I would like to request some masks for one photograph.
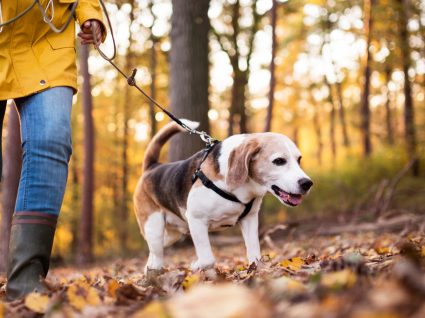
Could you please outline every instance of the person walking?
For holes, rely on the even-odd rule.
[[[72,99],[77,90],[76,54],[75,43],[75,24],[73,20],[61,33],[54,33],[45,20],[51,21],[57,28],[62,27],[71,13],[76,0],[0,0],[0,21],[9,21],[34,4],[28,12],[16,21],[1,28],[0,35],[0,123],[2,127],[7,100],[14,100],[20,118],[23,161],[15,209],[13,216],[9,246],[6,293],[7,300],[20,298],[33,291],[43,292],[45,288],[41,280],[46,277],[48,271],[55,230],[64,195],[68,172],[68,164],[72,152],[71,135],[71,117]],[[106,29],[102,21],[102,13],[98,0],[79,0],[75,8],[75,17],[82,31],[78,34],[82,44],[93,43],[96,36],[96,43],[103,42],[106,36]],[[47,16],[43,18],[38,2]]]

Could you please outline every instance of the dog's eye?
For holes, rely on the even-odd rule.
[[[287,163],[287,160],[283,158],[277,158],[272,161],[273,163],[274,164],[279,166],[284,165]]]
[[[297,161],[300,166],[301,162],[302,157],[300,156],[297,160]]]

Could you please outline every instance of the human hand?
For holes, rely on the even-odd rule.
[[[102,28],[101,24],[98,20],[93,19],[85,21],[81,27],[81,32],[78,33],[78,37],[80,38],[81,42],[81,44],[92,44],[90,43],[97,44],[95,43],[100,44],[102,40]],[[94,29],[94,33],[96,42],[94,41],[92,28]]]

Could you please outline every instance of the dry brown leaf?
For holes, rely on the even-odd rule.
[[[6,309],[6,307],[5,302],[4,304],[1,300],[0,302],[0,318],[4,318]]]
[[[382,255],[389,254],[391,251],[390,247],[386,247],[380,246],[381,247],[376,247],[375,250],[379,255]]]
[[[117,280],[113,279],[110,279],[107,284],[107,295],[110,297],[116,298],[116,291],[120,286],[120,285]]]
[[[32,292],[25,297],[25,306],[32,311],[36,312],[37,313],[45,313],[49,303],[49,298],[47,295],[43,295],[37,292]]]
[[[154,301],[145,307],[141,310],[135,312],[131,317],[132,318],[168,318],[172,317],[168,314],[164,304],[158,301]]]
[[[98,294],[95,288],[91,287],[87,282],[80,281],[71,285],[70,285],[67,291],[67,297],[70,304],[75,308],[79,310],[83,309],[86,306],[90,305],[94,306],[100,304],[100,299]]]
[[[355,273],[348,269],[345,269],[340,271],[328,273],[323,274],[321,278],[321,284],[326,287],[332,289],[346,287],[350,287],[354,285],[357,279],[357,277]]]

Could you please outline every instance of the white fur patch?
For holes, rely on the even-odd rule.
[[[165,219],[163,213],[159,212],[153,212],[148,218],[144,225],[145,238],[148,244],[149,250],[149,255],[145,270],[145,272],[147,268],[152,269],[161,269],[163,266],[164,233],[165,227]]]

